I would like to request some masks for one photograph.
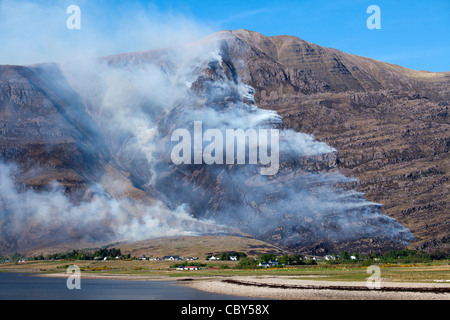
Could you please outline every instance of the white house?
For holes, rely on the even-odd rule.
[[[220,260],[220,258],[218,257],[212,256],[208,259],[211,260]]]
[[[267,268],[267,267],[271,267],[278,266],[278,261],[274,260],[276,261],[271,260],[267,263],[261,263],[260,261],[259,266]]]
[[[230,256],[230,260],[235,261],[237,261],[237,256]]]
[[[175,269],[177,270],[199,270],[199,267],[197,266],[180,266]]]
[[[158,257],[150,257],[149,260],[152,261],[157,261],[162,260]]]
[[[199,270],[198,266],[185,266],[185,270]]]
[[[183,259],[178,256],[165,256],[164,255],[163,260],[172,261],[177,260],[181,260]]]

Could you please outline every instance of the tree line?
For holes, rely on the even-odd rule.
[[[58,253],[46,255],[47,256],[40,255],[32,257],[32,260],[87,260],[102,259],[106,258],[113,259],[117,257],[121,259],[127,259],[131,258],[130,254],[122,255],[121,250],[114,248],[107,249],[103,248],[97,250],[93,252],[89,252],[77,250],[73,250],[65,253]]]
[[[213,256],[217,257],[221,260],[231,260],[231,257],[236,257],[238,261],[239,260],[242,258],[244,258],[248,256],[244,253],[242,252],[230,251],[226,251],[228,252],[224,252],[212,255],[213,254],[210,254],[206,255],[206,259],[208,260]]]
[[[329,256],[328,260],[324,260],[326,264],[356,264],[369,265],[377,263],[400,263],[404,264],[417,263],[424,263],[441,260],[450,260],[450,253],[442,251],[430,252],[429,253],[418,250],[401,249],[388,251],[382,254],[378,253],[365,254],[353,253],[343,251],[338,254],[333,254]],[[274,254],[264,254],[260,255],[256,258],[248,257],[245,253],[241,252],[230,251],[220,253],[213,256],[219,257],[222,261],[231,260],[231,257],[236,256],[238,261],[237,268],[249,268],[258,267],[260,263],[267,263],[270,261],[277,261],[279,266],[288,265],[316,265],[318,261],[299,254],[285,255],[278,256]],[[84,260],[105,259],[103,258],[114,259],[117,257],[120,259],[131,259],[130,254],[123,255],[120,249],[114,248],[102,248],[91,252],[79,250],[74,250],[64,253],[58,253],[46,255],[40,255],[29,258],[26,260]],[[10,260],[15,261],[26,258],[22,255],[18,254],[13,254],[8,257],[4,256],[0,256],[0,261]],[[212,255],[206,255],[207,260]]]
[[[432,253],[428,253],[421,251],[417,251],[406,249],[401,250],[392,250],[381,254],[377,253],[367,254],[350,253],[346,251],[343,251],[338,254],[329,255],[325,261],[322,256],[320,259],[324,261],[324,263],[332,265],[335,264],[362,264],[363,266],[367,266],[378,263],[393,263],[391,264],[399,263],[403,264],[416,263],[424,263],[442,260],[450,260],[450,254],[442,251],[437,251]],[[279,267],[290,265],[317,265],[317,260],[313,258],[306,258],[305,256],[298,254],[277,256],[273,254],[264,254],[254,258],[246,257],[240,260],[236,268],[258,268],[260,263],[267,263],[270,261],[277,261]]]

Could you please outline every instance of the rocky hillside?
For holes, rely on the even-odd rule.
[[[341,172],[357,177],[360,182],[359,188],[369,200],[384,204],[382,211],[410,229],[417,239],[411,246],[422,248],[448,248],[450,231],[449,220],[449,176],[450,160],[449,155],[450,125],[449,120],[450,72],[438,73],[411,70],[390,64],[341,52],[334,49],[321,47],[291,36],[266,37],[260,34],[243,30],[222,33],[228,44],[242,42],[249,48],[247,55],[242,55],[245,67],[242,77],[256,89],[256,102],[259,107],[275,110],[283,117],[283,127],[314,134],[318,139],[338,149],[338,167]],[[229,44],[231,54],[238,55],[232,48],[237,47]]]
[[[107,147],[105,139],[98,125],[88,113],[82,99],[67,82],[58,65],[54,64],[44,64],[31,66],[0,66],[0,160],[18,165],[17,182],[21,189],[31,188],[37,190],[48,189],[53,181],[59,182],[69,196],[78,200],[89,196],[87,192],[88,186],[99,182],[107,176],[115,176],[126,181],[115,168],[115,164]],[[134,190],[130,183],[130,193],[134,191],[136,197],[143,196],[138,190]]]
[[[342,250],[382,251],[407,245],[428,250],[449,250],[448,170],[450,74],[416,71],[323,47],[289,36],[266,37],[256,32],[237,30],[217,33],[184,47],[117,55],[99,59],[99,67],[60,66],[55,64],[28,66],[0,66],[0,159],[19,166],[13,178],[20,192],[30,188],[44,193],[52,188],[52,181],[57,181],[74,204],[83,203],[95,197],[99,185],[104,199],[132,199],[140,202],[150,200],[144,209],[134,203],[108,205],[108,209],[127,206],[126,216],[137,218],[147,227],[156,225],[147,211],[157,201],[177,214],[158,221],[172,228],[177,218],[185,228],[196,222],[178,214],[181,206],[194,219],[213,221],[254,235],[258,238],[291,251],[320,254]],[[274,177],[260,177],[257,167],[190,165],[177,166],[170,162],[170,136],[174,129],[200,119],[210,126],[234,123],[248,125],[261,117],[266,125],[283,130],[283,141],[290,143],[305,142],[305,153],[281,153],[280,172]],[[13,250],[25,245],[29,247],[45,237],[42,245],[52,245],[50,229],[43,229],[47,237],[34,235],[42,226],[34,220],[21,233],[20,242],[14,233],[4,233],[0,244]],[[95,220],[90,234],[103,241],[102,233],[111,233],[111,227],[101,228],[102,220]],[[2,230],[10,230],[14,208],[4,205]],[[141,239],[152,238],[154,229],[139,229]],[[78,231],[65,232],[79,240],[85,240]],[[314,134],[315,141],[297,133]],[[113,221],[125,221],[122,212]],[[356,177],[359,182],[346,177]]]

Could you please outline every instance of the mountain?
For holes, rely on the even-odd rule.
[[[448,248],[450,229],[448,224],[449,202],[448,180],[450,164],[448,153],[449,149],[449,115],[448,111],[450,80],[450,72],[435,73],[424,71],[417,71],[315,45],[291,36],[265,37],[257,33],[243,30],[222,33],[231,48],[239,48],[232,43],[242,43],[250,48],[250,53],[242,56],[246,69],[242,78],[255,89],[255,100],[259,107],[276,111],[283,117],[283,127],[314,134],[316,138],[329,144],[338,150],[338,168],[343,174],[356,176],[360,182],[359,190],[365,193],[367,199],[384,204],[382,211],[409,228],[417,238],[414,244],[421,248]]]
[[[220,233],[229,228],[237,229],[285,249],[320,254],[342,250],[380,251],[407,246],[427,250],[448,250],[449,234],[448,214],[449,122],[448,110],[450,74],[417,71],[319,46],[292,36],[267,37],[249,30],[220,31],[196,42],[178,47],[102,57],[95,61],[80,61],[62,65],[0,66],[0,160],[18,167],[0,170],[15,183],[2,187],[1,247],[6,251],[51,245],[58,241],[112,241],[115,233],[127,240],[149,238],[170,232]],[[277,175],[265,177],[258,174],[258,166],[218,165],[174,165],[170,158],[171,136],[176,128],[192,125],[194,120],[202,120],[206,128],[257,126],[281,129],[280,169]],[[70,211],[71,227],[51,217]],[[30,199],[30,188],[35,206],[26,207],[10,204]],[[38,208],[45,208],[45,220],[39,220]],[[76,215],[87,222],[75,228]],[[18,217],[25,217],[27,222],[19,229]],[[61,207],[61,194],[71,201]],[[53,230],[63,230],[57,238]]]
[[[416,237],[415,245],[424,249],[428,247],[448,247],[449,232],[448,217],[449,190],[448,186],[449,164],[449,116],[448,112],[450,72],[437,73],[410,70],[405,68],[315,45],[294,37],[284,36],[268,38],[252,32],[238,30],[231,33],[258,51],[263,52],[265,58],[255,65],[247,59],[245,65],[249,67],[247,82],[255,88],[257,106],[277,111],[283,117],[283,127],[314,134],[316,138],[333,146],[339,151],[338,167],[344,174],[356,176],[360,182],[360,189],[370,200],[384,204],[383,212],[399,221],[410,229]]]

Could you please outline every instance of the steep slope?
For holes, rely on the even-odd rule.
[[[410,246],[433,250],[441,249],[448,250],[450,229],[448,217],[449,190],[448,186],[449,166],[449,126],[448,103],[450,96],[450,72],[437,73],[413,70],[371,59],[344,53],[332,48],[325,48],[291,36],[266,37],[258,33],[245,30],[219,32],[199,41],[198,43],[219,42],[222,64],[230,79],[248,84],[254,88],[255,103],[260,108],[277,111],[282,117],[282,128],[314,134],[316,138],[337,149],[339,158],[329,163],[348,176],[356,176],[360,182],[358,190],[364,192],[368,200],[383,204],[382,212],[397,220],[410,229],[417,239]],[[203,169],[192,176],[198,181],[190,181],[200,193],[195,198],[212,205],[223,202],[216,197],[224,197],[222,183],[216,184]],[[156,53],[145,52],[111,58],[115,61],[144,61]],[[203,77],[212,81],[218,77],[210,72]],[[217,190],[206,192],[197,186],[204,186],[206,190]],[[236,202],[244,202],[235,194]],[[199,85],[198,90],[205,90]]]
[[[27,173],[21,177],[21,183],[28,187],[41,188],[48,184],[53,180],[60,182],[69,192],[74,193],[85,190],[87,183],[98,180],[101,176],[109,157],[95,124],[88,114],[84,112],[84,107],[76,93],[70,90],[57,65],[38,65],[29,67],[17,66],[0,66],[0,73],[0,123],[1,131],[0,142],[1,158],[10,162],[20,163],[22,171]]]
[[[314,134],[316,138],[329,144],[338,150],[338,168],[346,174],[356,176],[360,182],[359,190],[365,193],[369,200],[384,204],[383,212],[396,219],[411,230],[418,239],[411,245],[426,249],[448,249],[450,229],[449,222],[449,202],[450,196],[448,183],[450,160],[448,155],[450,132],[448,108],[450,87],[450,73],[435,73],[423,71],[416,71],[318,46],[291,36],[265,37],[257,33],[244,30],[225,32],[223,37],[232,42],[244,41],[254,52],[251,56],[241,56],[247,69],[241,75],[256,90],[255,97],[258,106],[276,111],[283,117],[283,127]],[[252,55],[260,55],[257,60]]]
[[[95,220],[96,227],[88,230],[91,235],[109,234],[128,218],[133,227],[120,229],[120,235],[137,233],[143,239],[175,230],[213,232],[229,227],[237,227],[279,247],[295,252],[323,254],[343,250],[367,252],[401,248],[413,240],[410,246],[429,250],[448,249],[449,226],[448,221],[449,128],[448,107],[450,74],[416,71],[318,46],[292,36],[266,37],[256,32],[238,30],[219,32],[186,46],[103,57],[93,64],[14,66],[0,66],[0,159],[21,165],[15,180],[23,188],[48,189],[52,181],[58,181],[74,202],[87,201],[92,197],[92,186],[101,185],[106,199],[150,200],[151,205],[159,200],[166,205],[146,208],[133,203],[107,204],[108,211],[124,206],[128,208],[103,226],[105,219]],[[204,128],[249,127],[253,125],[282,129],[282,146],[280,170],[275,177],[261,177],[257,166],[203,165],[174,165],[170,159],[171,135],[176,128],[192,125],[194,120],[203,120]],[[159,215],[167,206],[172,213]],[[32,233],[41,230],[33,227],[25,231]],[[301,133],[314,134],[317,141]],[[29,246],[34,240],[21,240]],[[80,230],[72,232],[80,239]],[[358,177],[359,183],[347,177]]]
[[[54,64],[43,64],[31,66],[0,66],[0,252],[7,253],[68,243],[76,246],[82,243],[103,241],[113,232],[103,217],[102,207],[109,210],[108,199],[130,199],[144,200],[149,204],[153,204],[155,200],[153,195],[135,187],[129,178],[129,173],[120,170],[111,156],[104,137],[96,123],[86,111],[82,99],[68,84],[58,65]],[[123,203],[117,202],[115,206],[129,212],[131,220],[143,212],[135,206],[131,210]],[[114,216],[110,216],[110,223],[115,224]]]

